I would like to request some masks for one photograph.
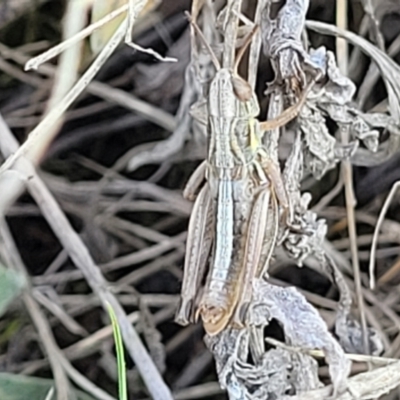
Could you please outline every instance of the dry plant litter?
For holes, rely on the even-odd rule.
[[[192,1],[190,14],[183,15],[190,2],[173,3],[138,0],[107,2],[92,0],[67,5],[63,29],[68,39],[33,58],[49,44],[39,42],[12,49],[0,40],[0,68],[18,89],[30,88],[30,100],[17,101],[19,95],[7,90],[0,98],[0,148],[4,161],[0,168],[0,208],[1,310],[5,313],[0,324],[1,398],[20,399],[27,391],[47,399],[88,398],[81,390],[96,399],[115,399],[116,361],[107,313],[108,304],[115,311],[130,363],[127,375],[131,398],[177,399],[220,398],[241,399],[398,399],[400,342],[399,293],[397,287],[399,227],[394,210],[387,219],[399,183],[395,183],[384,205],[365,195],[365,205],[356,208],[361,185],[372,187],[375,170],[388,192],[399,170],[400,68],[397,63],[398,31],[389,40],[382,24],[386,17],[400,16],[392,1],[362,1],[358,6],[345,0],[338,0],[334,9],[316,0]],[[53,232],[48,239],[58,250],[45,266],[32,265],[36,250],[29,254],[22,244],[28,234],[14,221],[23,218],[37,230],[35,219],[41,214]],[[133,73],[106,79],[127,60],[141,53],[158,63],[134,67]],[[149,27],[155,23],[168,51],[144,33],[144,45],[135,43],[136,23]],[[85,52],[79,43],[89,35],[94,59],[81,75]],[[29,128],[27,137],[20,146],[10,129]],[[332,23],[305,19],[322,8]],[[133,127],[136,138],[107,139]],[[325,36],[336,38],[336,53],[322,45]],[[50,368],[53,381],[24,377],[33,374],[46,375]],[[129,87],[131,76],[138,76],[133,92],[117,86]],[[38,332],[29,331],[31,323],[20,315],[24,309]],[[75,18],[91,12],[91,23]],[[30,75],[21,73],[21,66],[38,71]],[[48,61],[62,53],[57,68]],[[17,200],[26,188],[31,198]],[[14,29],[11,23],[0,27],[0,32]],[[350,20],[349,7],[360,21]],[[103,112],[100,124],[90,122]],[[9,15],[24,15],[18,7]],[[97,98],[85,103],[87,93]],[[116,51],[123,39],[128,46]],[[178,329],[173,316],[185,328]],[[65,129],[70,135],[55,136]],[[344,188],[344,201],[337,197]],[[55,83],[48,97],[52,77]]]

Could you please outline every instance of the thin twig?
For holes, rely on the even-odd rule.
[[[374,273],[375,265],[376,251],[378,240],[379,232],[384,221],[386,214],[393,199],[397,191],[400,186],[400,180],[393,185],[393,186],[383,206],[378,219],[374,232],[371,248],[369,267],[370,284],[370,288],[373,289],[375,288],[375,271]]]
[[[262,44],[261,36],[261,32],[257,31],[254,36],[250,48],[249,57],[249,61],[248,82],[253,89],[255,88],[259,62],[260,56],[261,42]],[[268,0],[258,0],[254,20],[254,24],[260,25],[261,21],[261,15],[265,8]]]
[[[226,8],[225,20],[223,24],[224,26],[224,47],[222,65],[223,68],[232,68],[234,64],[237,36],[239,15],[241,11],[242,0],[228,0]]]
[[[141,115],[148,120],[161,127],[169,131],[174,131],[176,125],[175,118],[171,114],[144,101],[120,89],[111,87],[111,86],[101,82],[93,81],[88,84],[86,89],[88,93],[92,94],[112,103],[133,111]],[[0,54],[6,59],[11,59],[19,64],[23,64],[29,59],[27,56],[16,50],[11,49],[0,42]],[[51,77],[55,75],[56,68],[50,64],[43,64],[38,69],[39,72]]]
[[[357,305],[358,305],[360,314],[364,349],[365,353],[369,355],[369,346],[363,296],[362,295],[362,290],[360,272],[360,268],[358,256],[357,235],[355,213],[356,200],[353,185],[353,173],[350,161],[346,160],[342,162],[342,173],[344,182],[349,235],[350,237],[352,259],[356,292]],[[338,66],[342,74],[345,76],[347,75],[348,61],[348,50],[347,41],[338,37],[336,41]],[[342,29],[347,29],[347,0],[338,0],[336,6],[336,10],[337,26]],[[341,137],[343,145],[349,144],[349,135],[348,128],[346,127],[341,129]]]
[[[22,297],[24,304],[38,332],[48,358],[54,378],[57,391],[57,400],[69,400],[71,388],[68,379],[64,370],[58,361],[57,353],[59,350],[47,320],[31,293],[29,284]],[[4,217],[0,216],[0,233],[4,247],[12,261],[11,266],[21,273],[25,278],[26,282],[29,282],[29,277]]]
[[[321,358],[325,357],[325,354],[323,350],[309,349],[297,347],[293,347],[273,338],[268,337],[264,339],[268,343],[274,346],[282,348],[289,351],[299,353],[311,355],[311,356]],[[358,362],[370,362],[380,366],[384,366],[398,362],[400,360],[393,358],[381,357],[359,354],[346,354],[346,357],[350,360]]]
[[[91,34],[91,33],[105,24],[128,10],[128,3],[113,11],[98,21],[81,30],[77,33],[62,42],[58,45],[53,47],[47,51],[43,53],[38,56],[32,58],[27,61],[24,68],[26,72],[31,69],[36,69],[42,64],[55,57],[67,49],[74,44],[80,41]]]
[[[90,255],[86,247],[79,236],[74,230],[52,195],[29,162],[24,159],[14,165],[21,174],[28,177],[27,186],[30,193],[36,201],[49,224],[74,263],[83,273],[88,283],[101,300],[103,307],[107,312],[107,303],[110,303],[114,310],[121,328],[121,332],[126,346],[140,373],[149,391],[155,399],[163,399],[168,400],[173,399],[170,391],[160,375],[139,337],[137,333],[127,318],[125,312],[116,298],[108,288],[108,284]],[[2,119],[0,117],[0,149],[6,156],[17,150],[18,146],[16,141]]]
[[[95,63],[91,65],[74,86],[60,102],[50,111],[36,128],[29,134],[28,138],[24,143],[16,152],[9,156],[0,168],[0,174],[9,169],[18,158],[22,156],[27,156],[29,160],[36,164],[54,136],[53,127],[68,108],[87,86],[88,82],[90,82],[119,44],[126,30],[127,20],[125,19],[121,24],[106,46],[99,55]]]

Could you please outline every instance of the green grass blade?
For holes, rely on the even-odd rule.
[[[118,384],[119,400],[128,400],[125,361],[124,350],[122,338],[118,322],[114,311],[110,304],[107,304],[108,310],[112,325],[114,338],[115,342],[117,359],[118,377]]]

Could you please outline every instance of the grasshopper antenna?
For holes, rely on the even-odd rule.
[[[238,71],[239,64],[242,59],[244,54],[252,40],[254,36],[258,30],[258,26],[255,26],[246,39],[244,44],[240,49],[236,57],[233,70],[232,79],[233,88],[236,96],[240,101],[249,101],[253,96],[253,91],[251,86],[246,80],[239,76]]]
[[[192,26],[200,38],[203,43],[210,54],[212,62],[214,65],[217,71],[221,69],[221,66],[214,52],[209,44],[206,39],[204,35],[197,24],[192,17],[189,12],[186,11],[185,14],[189,21]]]
[[[256,25],[252,30],[245,40],[244,44],[242,46],[237,54],[234,66],[234,75],[238,75],[237,71],[240,63],[243,57],[245,52],[250,44],[255,35],[258,31],[259,27]]]

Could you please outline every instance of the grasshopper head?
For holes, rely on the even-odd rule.
[[[226,309],[221,307],[209,306],[203,305],[198,311],[202,317],[204,329],[205,329],[208,335],[212,336],[216,335],[222,331],[227,325],[230,319],[230,315]]]

